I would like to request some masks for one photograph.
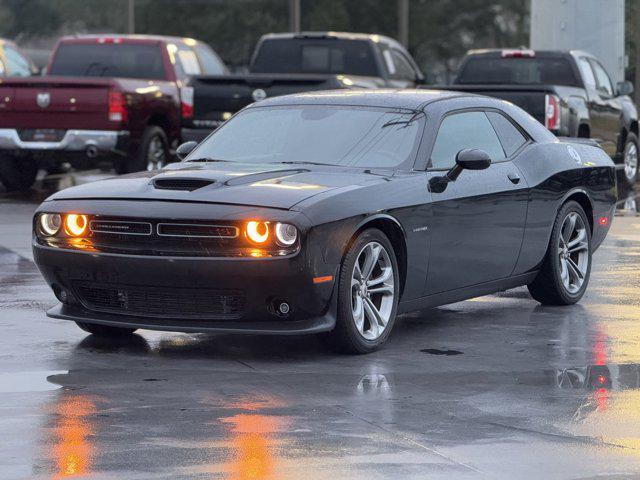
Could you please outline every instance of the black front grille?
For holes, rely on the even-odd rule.
[[[240,317],[244,311],[246,302],[244,294],[237,290],[224,290],[194,289],[134,286],[87,282],[79,282],[74,285],[77,296],[84,307],[90,310],[150,317],[215,319],[234,319]]]
[[[183,237],[228,238],[234,238],[238,236],[238,228],[234,226],[208,225],[206,224],[189,224],[167,223],[158,223],[158,235],[163,236]]]
[[[214,180],[181,178],[164,178],[154,180],[154,185],[156,189],[174,190],[193,191],[206,186],[213,184]]]

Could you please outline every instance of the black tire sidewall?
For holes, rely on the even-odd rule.
[[[395,251],[387,236],[381,231],[373,227],[362,232],[353,242],[343,260],[340,270],[338,290],[338,309],[337,328],[341,335],[347,335],[346,342],[351,350],[361,353],[367,353],[375,350],[387,340],[395,324],[400,289],[398,265]],[[387,251],[392,262],[394,277],[394,304],[389,321],[382,335],[377,340],[367,340],[359,333],[355,324],[352,313],[351,278],[355,263],[363,247],[373,241],[380,243]]]
[[[130,173],[147,170],[147,156],[150,143],[155,137],[159,137],[161,139],[165,152],[165,166],[169,161],[169,153],[167,136],[163,130],[157,126],[149,126],[144,131],[139,145],[137,150],[128,164],[127,172]]]
[[[622,155],[623,163],[622,165],[624,166],[624,159],[626,150],[629,143],[635,144],[636,148],[637,155],[640,154],[638,137],[632,132],[628,132],[625,143],[623,147]],[[633,179],[629,179],[626,175],[623,168],[621,171],[621,174],[627,186],[632,187],[636,184],[640,175],[640,166],[637,165],[635,177]]]
[[[38,163],[32,156],[27,156],[19,157],[7,154],[0,154],[0,181],[4,186],[7,191],[24,191],[29,189],[35,182],[39,168]]]
[[[548,258],[557,292],[565,304],[572,304],[578,302],[584,294],[588,286],[592,264],[592,256],[591,225],[583,209],[580,204],[574,201],[570,201],[563,206],[556,217],[549,247]],[[584,223],[589,247],[588,250],[588,264],[587,269],[583,283],[580,289],[577,293],[573,294],[567,291],[562,282],[560,260],[557,251],[559,243],[559,239],[564,221],[567,215],[572,212],[576,212],[581,216]]]

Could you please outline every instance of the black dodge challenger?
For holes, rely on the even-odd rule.
[[[66,189],[49,197],[34,216],[33,252],[37,265],[61,303],[47,312],[50,317],[72,320],[89,333],[105,335],[125,335],[139,328],[189,332],[235,332],[276,334],[318,333],[343,351],[370,352],[387,340],[399,313],[450,303],[527,284],[532,297],[543,304],[568,305],[579,301],[589,282],[592,255],[610,230],[616,196],[615,169],[609,157],[597,146],[558,139],[521,109],[504,101],[455,92],[378,90],[308,93],[263,100],[242,110],[200,144],[185,144],[178,149],[184,160],[157,171],[144,172]]]

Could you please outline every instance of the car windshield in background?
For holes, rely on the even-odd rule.
[[[304,106],[258,107],[249,109],[236,116],[201,144],[187,159],[204,159],[251,163],[313,163],[349,166],[390,168],[398,166],[415,156],[424,116],[422,112],[392,111],[388,109],[338,106],[304,105]]]
[[[369,76],[378,76],[375,60],[369,42],[357,40],[323,39],[316,40],[310,39],[270,39],[262,43],[252,66],[252,73],[277,73],[300,74],[309,73],[342,74]]]
[[[89,44],[64,44],[60,45],[55,55],[50,71],[51,75],[90,77],[114,77],[148,79],[164,79],[164,65],[159,45],[129,43],[125,44],[101,44],[96,42]]]
[[[461,84],[519,84],[540,85],[545,84],[550,85],[577,86],[577,79],[568,61],[562,58],[510,58],[478,57],[469,59],[458,76],[456,83]]]

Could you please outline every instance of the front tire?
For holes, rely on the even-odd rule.
[[[113,327],[109,326],[94,324],[82,322],[76,322],[79,328],[80,328],[86,332],[93,334],[97,336],[106,337],[122,337],[130,335],[137,330],[133,328]]]
[[[589,221],[582,207],[576,201],[569,201],[563,205],[557,215],[553,228],[547,254],[540,271],[532,283],[528,285],[529,292],[534,299],[545,305],[570,305],[578,302],[586,290],[590,276],[592,255],[591,248],[591,233]]]
[[[38,171],[38,163],[32,156],[22,156],[20,157],[6,154],[0,155],[0,181],[4,186],[7,191],[26,191],[34,184]]]
[[[360,354],[372,352],[381,346],[388,339],[395,322],[399,293],[399,279],[397,259],[392,244],[384,233],[377,229],[372,228],[364,231],[353,242],[343,260],[338,281],[338,313],[334,330],[325,334],[330,346],[336,350],[345,353]]]
[[[637,136],[630,131],[627,135],[623,153],[624,168],[623,172],[625,181],[628,187],[633,187],[638,180],[639,168],[639,145]]]

